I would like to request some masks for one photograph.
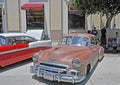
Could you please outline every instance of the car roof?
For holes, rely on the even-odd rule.
[[[70,33],[68,34],[63,35],[66,36],[81,36],[91,38],[92,37],[96,37],[92,34],[84,33]]]
[[[27,34],[23,33],[0,33],[0,36],[8,37],[13,36],[29,36]]]

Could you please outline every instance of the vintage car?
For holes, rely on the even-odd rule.
[[[37,38],[30,36],[30,33],[34,32],[33,36],[34,35],[35,35],[36,32],[33,30],[30,31],[26,33],[0,33],[0,66],[3,67],[17,62],[22,61],[27,59],[32,58],[32,54],[40,50],[44,50],[50,48],[51,48],[52,45],[51,40],[45,40],[44,38],[45,34],[44,36],[44,32],[45,31],[41,30],[36,31],[39,32],[39,36],[38,34]]]
[[[53,46],[55,47],[43,51],[43,50],[40,51],[32,55],[33,62],[33,66],[31,66],[30,71],[36,75],[38,76],[36,77],[41,77],[48,80],[62,82],[69,82],[74,83],[83,81],[90,72],[96,63],[103,58],[104,54],[104,48],[102,47],[98,44],[96,43],[98,42],[96,36],[92,35],[93,34],[77,33],[71,33],[63,36],[60,40],[59,44],[57,46]]]

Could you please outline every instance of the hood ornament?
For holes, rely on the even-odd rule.
[[[54,57],[48,59],[51,61],[55,61],[56,59],[57,58],[52,58]]]

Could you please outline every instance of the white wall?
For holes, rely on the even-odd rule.
[[[7,13],[6,14],[7,18],[6,16],[7,20],[7,24],[8,30],[9,32],[14,31],[15,31],[19,32],[20,30],[20,28],[19,23],[20,25],[19,18],[19,5],[18,0],[11,0],[13,1],[9,0],[6,0],[6,4],[5,2],[6,6],[6,11]]]

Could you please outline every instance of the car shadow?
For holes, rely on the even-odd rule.
[[[32,79],[36,79],[35,80],[43,83],[47,85],[74,85],[71,83],[61,82],[53,81],[55,82],[47,80],[46,80],[42,78],[38,78],[35,74],[34,76],[33,74]],[[89,80],[91,76],[94,72],[98,64],[98,62],[97,62],[91,71],[87,76],[88,77],[84,78],[86,79],[81,82],[73,84],[75,85],[85,85]]]
[[[119,54],[120,52],[120,50],[118,50],[114,52],[112,51],[114,50],[105,50],[105,53],[108,54]]]
[[[28,59],[20,62],[18,62],[14,64],[9,65],[4,67],[0,67],[0,73],[7,71],[12,69],[17,68],[30,63],[32,62],[32,59]]]

